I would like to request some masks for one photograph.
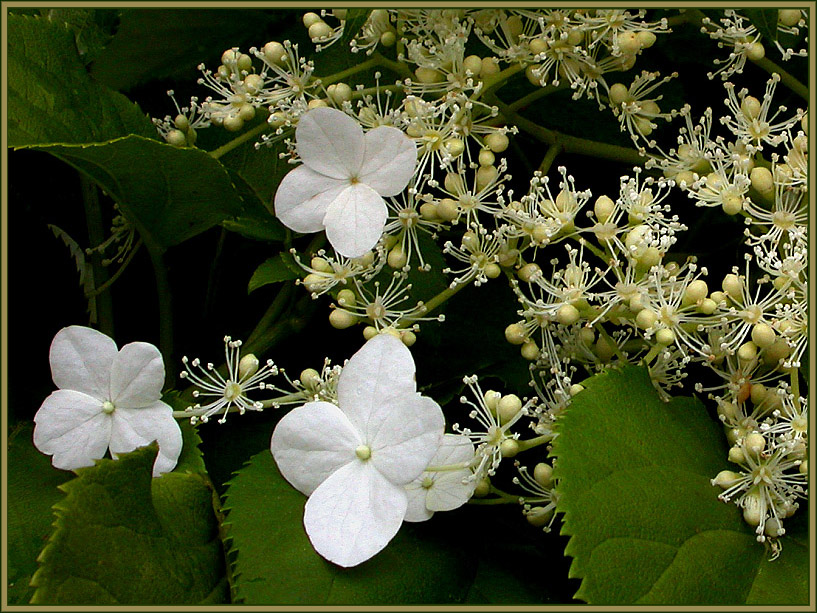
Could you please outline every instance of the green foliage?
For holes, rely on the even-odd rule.
[[[164,248],[180,243],[204,231],[241,210],[242,202],[233,186],[225,169],[212,157],[198,149],[181,149],[138,136],[132,135],[104,143],[83,146],[53,145],[36,147],[63,160],[96,181],[119,205],[126,218],[135,224],[145,242]]]
[[[111,39],[117,27],[119,18],[117,10],[111,9],[51,8],[53,9],[41,9],[42,16],[50,21],[65,23],[68,27],[74,31],[77,51],[84,64],[90,63],[102,50]]]
[[[247,238],[264,241],[275,242],[284,241],[287,235],[287,229],[274,216],[271,211],[260,202],[257,195],[240,174],[234,171],[230,171],[230,175],[233,185],[242,201],[242,208],[237,217],[233,219],[226,219],[221,223],[222,227],[230,231],[238,233]]]
[[[745,8],[740,10],[749,20],[766,40],[776,41],[778,37],[777,29],[778,17],[778,8],[767,9],[753,8]]]
[[[248,294],[261,287],[269,284],[293,280],[299,278],[300,268],[298,268],[290,254],[286,252],[282,252],[276,256],[267,260],[258,267],[253,274],[250,280],[248,288]]]
[[[343,35],[338,43],[342,48],[347,49],[349,44],[360,31],[371,13],[373,9],[361,8],[350,8],[347,11]]]
[[[262,46],[266,41],[253,40],[268,34],[268,28],[283,18],[283,11],[244,10],[233,8],[227,10],[179,9],[154,9],[122,10],[117,34],[92,66],[92,74],[102,82],[117,90],[127,89],[145,81],[184,75],[193,81],[197,65],[214,53],[220,55],[225,49],[242,45],[243,41],[252,40],[254,45]]]
[[[645,369],[629,367],[596,375],[584,383],[586,390],[577,395],[560,423],[559,435],[554,442],[561,509],[565,514],[562,533],[572,535],[565,552],[574,558],[570,576],[584,579],[576,596],[593,604],[640,604],[737,605],[768,598],[762,604],[805,604],[803,587],[807,579],[807,565],[798,564],[803,558],[798,545],[787,546],[786,539],[780,561],[766,562],[769,553],[756,541],[754,531],[744,523],[737,507],[718,501],[719,489],[709,482],[726,465],[727,449],[718,423],[710,417],[696,398],[675,398],[669,403],[661,402]],[[767,589],[774,582],[779,589]]]
[[[445,521],[414,525],[404,524],[398,536],[376,557],[354,568],[346,569],[335,566],[324,560],[313,550],[302,524],[305,497],[289,485],[280,475],[269,450],[264,450],[252,458],[248,465],[238,472],[230,484],[226,497],[227,518],[224,524],[231,547],[234,599],[243,604],[287,605],[320,604],[374,605],[441,604],[461,602],[465,597],[474,572],[473,561],[464,549],[462,541]]]
[[[49,457],[39,452],[32,444],[33,424],[25,423],[13,428],[8,437],[8,463],[6,468],[8,477],[7,496],[8,531],[6,544],[8,583],[8,601],[10,605],[28,604],[35,590],[28,585],[31,577],[37,569],[37,558],[52,530],[53,514],[51,507],[63,497],[57,487],[70,478],[70,473],[53,468]]]
[[[7,48],[8,74],[8,145],[12,147],[58,143],[80,143],[105,141],[128,134],[137,134],[147,138],[156,138],[156,132],[151,122],[139,108],[125,97],[98,84],[89,77],[78,55],[73,32],[68,26],[36,17],[9,15]]]
[[[188,604],[225,602],[227,591],[222,550],[218,535],[218,527],[212,506],[212,492],[202,475],[171,473],[152,479],[152,466],[159,448],[154,444],[111,460],[100,460],[95,467],[76,470],[78,477],[62,486],[67,496],[54,507],[57,515],[56,528],[39,559],[41,565],[33,579],[36,591],[32,600],[33,604],[89,605],[146,604]]]

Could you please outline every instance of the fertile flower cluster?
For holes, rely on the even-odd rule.
[[[768,43],[748,15],[729,9],[716,21],[693,11],[680,15],[731,52],[710,75],[722,77],[724,108],[669,108],[661,91],[680,75],[642,68],[641,58],[671,29],[667,17],[647,18],[647,10],[597,9],[378,9],[352,34],[346,10],[304,14],[303,23],[319,51],[351,38],[349,49],[368,58],[340,74],[319,79],[320,61],[307,60],[291,42],[270,42],[259,49],[225,51],[215,72],[203,68],[200,82],[213,92],[155,123],[170,144],[194,147],[197,131],[212,125],[239,132],[253,122],[258,147],[269,146],[295,167],[281,181],[272,204],[279,221],[297,233],[325,232],[331,251],[318,238],[307,251],[290,250],[313,299],[330,299],[329,322],[339,329],[361,325],[366,344],[345,366],[305,371],[293,382],[269,360],[265,366],[226,337],[226,371],[193,360],[183,374],[209,402],[177,412],[194,420],[302,403],[278,423],[270,448],[285,478],[308,497],[304,523],[316,551],[341,566],[356,565],[381,551],[405,521],[421,521],[481,496],[520,504],[528,521],[549,531],[557,517],[558,485],[549,463],[516,464],[518,495],[497,488],[500,463],[558,437],[558,423],[587,376],[619,364],[644,363],[663,399],[687,383],[716,409],[732,449],[726,459],[735,465],[712,478],[723,500],[737,504],[762,541],[778,553],[784,522],[807,494],[808,407],[800,369],[808,342],[808,112],[779,105],[779,87],[791,78],[773,71],[762,93],[739,86],[746,65],[763,59]],[[427,320],[445,320],[432,312],[465,286],[508,282],[520,304],[516,315],[509,313],[504,335],[530,367],[531,398],[482,389],[476,376],[463,379],[469,421],[446,435],[441,407],[417,393],[410,348]],[[574,100],[586,99],[611,114],[635,149],[567,139],[518,114],[526,107],[569,86]],[[743,259],[728,272],[709,273],[718,263],[672,253],[687,228],[682,211],[694,207],[742,220]],[[627,161],[629,168],[610,189],[594,193],[554,159],[571,146],[571,152]],[[508,171],[515,135],[522,131],[550,146],[520,183]],[[805,31],[805,12],[781,9],[777,30],[795,38]],[[503,100],[497,92],[516,74],[528,89],[514,101]],[[442,280],[441,292],[424,295],[428,278]],[[344,82],[367,72],[372,88]],[[264,381],[283,373],[291,391]],[[802,55],[773,41],[785,59]],[[384,85],[384,71],[400,78]],[[395,46],[396,60],[380,55]]]

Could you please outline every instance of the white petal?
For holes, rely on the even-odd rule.
[[[182,448],[182,434],[176,419],[172,416],[172,408],[160,400],[146,407],[130,409],[117,408],[111,415],[113,422],[110,443],[111,452],[114,457],[118,454],[125,453],[149,444],[155,440],[159,445],[159,453],[153,467],[153,475],[157,476],[171,470],[175,467]]]
[[[378,405],[370,415],[368,427],[371,438],[368,443],[372,450],[371,460],[382,474],[395,484],[405,485],[422,473],[438,450],[444,431],[444,418],[441,408],[430,398],[414,393],[395,398]]]
[[[355,566],[369,559],[383,549],[399,530],[407,509],[407,497],[403,488],[393,485],[380,474],[370,462],[355,461],[341,468],[328,478],[310,497],[305,507],[304,524],[307,533],[316,551],[328,560],[343,567]]]
[[[440,472],[427,492],[426,506],[431,512],[442,511],[448,511],[458,508],[467,502],[473,494],[477,480],[471,479],[463,481],[472,474],[468,469],[460,471]]]
[[[329,206],[348,185],[348,181],[340,181],[315,172],[303,164],[289,172],[282,180],[275,194],[274,201],[275,214],[284,225],[297,232],[306,233],[318,232],[324,229],[323,221]]]
[[[138,408],[147,406],[159,400],[165,377],[165,372],[163,359],[158,349],[152,344],[141,342],[135,342],[124,345],[113,359],[110,376],[110,399],[117,408]]]
[[[93,329],[81,326],[70,326],[60,330],[53,339],[50,350],[50,362],[53,381],[58,388],[78,391],[103,400],[109,399],[109,385],[111,365],[117,352],[116,344],[111,338]]]
[[[326,229],[327,238],[337,253],[351,258],[360,257],[373,248],[382,236],[388,215],[386,204],[380,195],[371,188],[361,183],[346,186],[328,206],[323,222]]]
[[[287,481],[304,494],[309,495],[338,469],[356,460],[355,449],[362,444],[362,440],[349,420],[339,408],[327,402],[311,402],[291,411],[278,422],[272,436],[271,451],[281,473]]]
[[[365,138],[366,147],[364,159],[359,178],[361,182],[368,185],[382,196],[391,196],[399,194],[408,184],[414,172],[417,162],[417,152],[415,143],[400,130],[389,126],[380,126],[366,133]]]
[[[102,412],[102,401],[86,394],[71,390],[57,390],[46,398],[34,418],[35,424],[33,439],[35,447],[43,453],[52,456],[52,464],[58,468],[71,470],[86,466],[93,466],[94,460],[104,457],[109,445],[111,433],[111,416]]]
[[[347,114],[332,108],[323,107],[310,110],[299,119],[295,134],[298,154],[306,166],[319,173],[338,179],[347,179],[358,175],[364,158],[365,144],[363,131],[359,124]]]
[[[339,405],[359,432],[365,433],[370,419],[370,414],[392,398],[414,393],[416,389],[414,361],[408,348],[398,339],[388,334],[379,334],[368,341],[351,358],[343,368],[338,383],[338,393]]]
[[[408,505],[406,515],[404,520],[408,522],[420,522],[428,520],[433,516],[433,512],[427,509],[426,504],[427,489],[421,486],[421,482],[423,474],[405,487],[408,498]]]

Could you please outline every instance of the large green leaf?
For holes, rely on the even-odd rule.
[[[53,468],[49,457],[40,453],[32,444],[32,423],[18,425],[9,432],[7,473],[8,479],[7,497],[8,529],[7,554],[8,592],[9,604],[28,604],[34,591],[29,585],[30,578],[37,569],[37,557],[51,534],[54,517],[51,507],[64,496],[57,487],[70,478],[70,473]]]
[[[155,128],[143,112],[125,97],[93,81],[86,71],[78,55],[73,32],[66,24],[29,16],[9,15],[6,46],[8,67],[8,145],[14,147],[38,144],[99,142],[130,134],[137,134],[150,138],[158,137]]]
[[[56,528],[39,559],[41,566],[32,579],[36,589],[32,604],[86,605],[213,604],[226,601],[227,593],[223,554],[212,504],[212,491],[203,477],[197,474],[168,473],[159,478],[152,479],[152,467],[159,448],[154,444],[120,456],[120,460],[99,460],[96,466],[77,470],[78,477],[62,486],[67,496],[54,507],[57,515]]]
[[[93,179],[118,203],[126,217],[136,225],[144,239],[164,248],[180,243],[202,232],[241,211],[242,202],[232,183],[226,170],[212,157],[197,149],[182,149],[138,136],[132,135],[104,143],[88,145],[54,145],[37,147],[70,164]]]
[[[365,24],[372,12],[372,8],[351,8],[347,10],[343,34],[338,44],[345,50],[348,50],[348,45],[357,35]]]
[[[269,451],[264,450],[252,458],[248,465],[237,473],[227,490],[225,508],[229,510],[225,524],[233,558],[234,599],[244,604],[287,605],[318,604],[393,605],[402,604],[445,604],[463,601],[473,576],[475,566],[463,547],[464,537],[456,534],[451,522],[437,521],[414,525],[404,524],[396,538],[379,555],[357,567],[346,569],[330,564],[318,555],[311,546],[302,524],[305,498],[282,478]]]
[[[284,241],[287,235],[287,230],[268,208],[262,204],[254,190],[239,173],[231,170],[229,171],[232,182],[243,203],[242,209],[236,218],[224,220],[221,225],[228,230],[256,240],[275,242]]]
[[[779,561],[767,563],[768,552],[756,541],[754,531],[745,524],[737,507],[718,501],[719,490],[709,482],[726,465],[727,448],[719,424],[709,416],[697,398],[675,398],[669,403],[662,402],[652,387],[646,369],[629,367],[597,375],[584,383],[586,390],[577,395],[560,423],[559,434],[553,444],[560,495],[560,508],[565,514],[562,533],[572,535],[565,552],[574,558],[570,575],[584,579],[576,596],[593,604],[735,605],[747,603],[761,595],[770,599],[762,604],[805,604],[808,567],[791,563],[801,559],[796,546],[786,547]],[[782,588],[773,592],[763,588],[766,573],[774,573]]]
[[[765,40],[776,41],[778,36],[777,29],[779,12],[777,8],[746,8],[737,10],[744,14],[755,27]]]
[[[300,270],[295,263],[291,255],[287,252],[282,252],[276,256],[267,260],[256,269],[251,278],[248,287],[248,294],[263,286],[270,284],[282,282],[296,279],[300,277]]]

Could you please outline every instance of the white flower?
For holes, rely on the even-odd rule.
[[[428,469],[406,487],[409,498],[409,505],[405,520],[412,522],[420,522],[431,518],[434,512],[453,510],[465,504],[474,492],[476,480],[470,466],[475,457],[475,447],[467,437],[453,434],[445,434],[439,449],[429,465]]]
[[[389,214],[383,196],[394,196],[402,192],[413,175],[417,160],[416,146],[404,133],[393,127],[381,126],[365,133],[356,121],[341,111],[323,107],[310,110],[301,117],[295,132],[298,154],[304,164],[289,172],[281,182],[274,198],[275,213],[283,224],[295,231],[304,233],[317,232],[325,229],[328,240],[339,254],[352,258],[361,256],[374,247],[382,235]]]
[[[111,338],[95,330],[80,326],[70,326],[59,331],[51,343],[50,360],[53,381],[59,389],[47,397],[35,416],[34,444],[42,453],[53,456],[52,462],[55,467],[69,470],[92,465],[110,449],[112,456],[128,452],[157,440],[159,451],[153,470],[154,477],[175,468],[182,446],[181,430],[173,417],[171,407],[160,400],[165,374],[162,356],[154,345],[141,342],[130,343],[119,349]]]
[[[443,435],[444,419],[441,409],[434,401],[416,392],[414,362],[408,349],[395,337],[384,333],[371,339],[353,356],[342,370],[338,384],[338,406],[325,402],[310,402],[286,415],[276,426],[271,443],[271,451],[283,476],[300,491],[309,496],[305,509],[304,523],[306,531],[317,552],[331,562],[346,567],[358,565],[381,551],[396,534],[407,512],[408,500],[405,486],[421,474],[437,451]]]

